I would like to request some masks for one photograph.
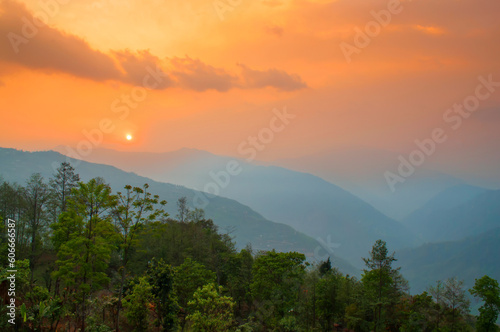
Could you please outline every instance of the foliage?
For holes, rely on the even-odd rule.
[[[124,299],[123,306],[127,309],[126,314],[129,323],[134,330],[135,331],[147,331],[150,329],[149,318],[152,307],[153,299],[152,287],[148,282],[148,277],[140,277],[137,283],[134,284],[132,290]]]
[[[187,319],[191,324],[190,328],[194,331],[205,331],[209,332],[226,331],[232,326],[234,325],[234,316],[233,312],[234,302],[232,298],[227,296],[222,296],[222,287],[218,287],[213,283],[209,283],[196,291],[193,295],[193,299],[188,304],[191,313],[187,317]]]
[[[300,288],[305,276],[305,267],[304,263],[305,257],[303,254],[295,252],[283,253],[278,253],[274,251],[263,253],[257,256],[254,262],[252,271],[253,277],[253,281],[250,287],[255,300],[259,302],[268,310],[273,310],[275,314],[274,317],[266,317],[264,323],[274,326],[284,317],[286,313],[295,309]]]
[[[221,233],[213,220],[205,218],[203,210],[190,208],[188,197],[178,201],[178,220],[169,218],[163,209],[166,203],[149,191],[149,186],[125,186],[123,192],[112,193],[110,186],[100,177],[81,183],[72,165],[63,163],[48,183],[39,175],[33,175],[24,186],[0,181],[0,251],[7,252],[6,222],[7,218],[16,219],[16,322],[20,330],[141,331],[157,330],[168,331],[188,330],[201,331],[327,331],[345,329],[357,331],[385,330],[398,331],[470,331],[473,320],[468,313],[468,303],[462,281],[452,278],[437,284],[426,292],[412,296],[407,293],[407,285],[398,268],[394,267],[394,253],[390,254],[384,241],[376,241],[368,258],[361,280],[342,274],[329,258],[315,265],[306,264],[305,255],[295,252],[254,252],[250,245],[238,252],[230,236]],[[499,290],[497,281],[486,276],[477,280],[470,292],[484,303],[475,324],[478,331],[494,331],[499,307]],[[0,330],[8,330],[6,306],[1,304]],[[0,278],[4,292],[8,273],[4,254]]]
[[[496,324],[500,310],[500,287],[497,281],[485,275],[481,278],[475,280],[475,284],[473,288],[468,291],[477,298],[480,298],[484,303],[479,309],[480,314],[477,320],[476,327],[479,332],[485,331],[490,332],[494,332],[500,330]]]
[[[146,274],[148,277],[147,281],[150,286],[153,297],[154,306],[157,319],[154,324],[162,327],[163,331],[170,331],[175,330],[177,323],[178,304],[174,292],[174,272],[171,266],[167,264],[162,260],[153,259],[148,265],[148,268]]]
[[[402,277],[399,272],[399,268],[394,269],[392,265],[395,260],[394,253],[389,255],[385,241],[377,240],[373,247],[369,258],[363,258],[366,265],[370,270],[364,270],[361,281],[364,286],[364,294],[368,302],[368,306],[373,312],[374,318],[373,325],[374,331],[379,331],[390,326],[397,327],[398,323],[393,309],[399,302],[405,291],[407,283]]]

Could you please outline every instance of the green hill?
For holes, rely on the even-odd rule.
[[[0,148],[0,175],[6,181],[23,184],[32,173],[39,172],[46,178],[51,177],[55,170],[62,162],[67,160],[73,164],[84,182],[96,176],[104,178],[106,182],[110,184],[114,191],[120,190],[127,184],[134,186],[141,186],[145,183],[149,183],[151,192],[157,194],[168,202],[166,209],[172,216],[176,216],[176,201],[181,197],[186,196],[190,205],[194,207],[193,200],[200,193],[182,186],[157,182],[150,179],[126,172],[111,166],[96,164],[72,159],[54,151],[36,152],[26,152],[13,149]],[[320,244],[314,239],[286,225],[269,221],[250,208],[234,200],[216,196],[206,198],[210,201],[204,208],[207,217],[213,219],[218,226],[221,232],[229,232],[234,239],[238,248],[244,248],[247,243],[251,243],[254,249],[260,250],[297,251],[303,253],[312,260],[316,259],[315,254],[319,252],[324,253]],[[335,265],[340,267],[347,274],[356,275],[360,273],[348,263],[332,256]]]

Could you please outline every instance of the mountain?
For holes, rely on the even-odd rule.
[[[435,195],[448,188],[458,185],[463,184],[462,180],[444,173],[426,168],[429,162],[415,169],[414,174],[406,178],[403,183],[396,183],[394,192],[387,183],[384,174],[388,171],[396,174],[399,163],[398,157],[405,155],[396,152],[366,148],[353,148],[327,151],[297,158],[278,160],[272,164],[299,171],[313,174],[338,185],[364,200],[388,216],[396,220],[402,220],[414,211],[419,208]]]
[[[364,265],[360,257],[365,257],[377,239],[384,239],[390,247],[396,250],[404,247],[418,245],[416,238],[405,226],[381,213],[367,203],[343,189],[316,176],[279,167],[255,165],[242,160],[214,155],[204,151],[187,149],[166,153],[145,153],[123,152],[97,149],[85,159],[91,161],[116,165],[123,165],[125,169],[158,181],[181,184],[191,188],[213,193],[236,200],[252,208],[270,220],[286,224],[327,244],[339,256],[346,259],[360,268]],[[238,165],[235,169],[234,175],[229,174],[228,168]]]
[[[500,227],[500,190],[488,190],[471,186],[460,186],[445,191],[435,197],[431,200],[423,207],[414,213],[405,220],[405,224],[417,234],[425,241],[435,242],[459,240],[469,236],[477,235],[495,228]]]
[[[487,189],[469,185],[459,185],[447,189],[441,192],[432,198],[420,208],[415,211],[402,221],[419,236],[422,240],[430,240],[434,235],[429,233],[435,223],[439,223],[441,219],[449,211],[471,200],[479,195],[487,192]]]
[[[150,192],[157,194],[168,202],[166,209],[172,216],[176,216],[176,201],[181,197],[186,196],[190,205],[194,206],[193,199],[204,194],[178,185],[157,182],[150,179],[126,172],[111,166],[96,164],[69,158],[59,153],[53,151],[39,152],[25,152],[13,149],[0,148],[0,176],[6,181],[24,184],[26,179],[33,173],[38,172],[46,178],[50,178],[62,161],[70,161],[83,181],[99,176],[104,178],[106,182],[110,184],[114,191],[122,190],[125,185],[142,186],[145,182],[150,185]],[[310,259],[325,258],[325,252],[322,245],[312,238],[301,233],[286,225],[269,221],[247,206],[233,200],[216,196],[205,197],[208,201],[204,209],[208,218],[212,218],[222,232],[229,232],[234,239],[238,248],[243,248],[250,242],[255,250],[270,250],[274,248],[279,251],[296,251],[304,253]],[[358,275],[359,271],[343,260],[334,256],[330,253],[335,265],[347,273]]]
[[[404,277],[409,280],[412,294],[423,292],[430,285],[434,285],[437,280],[443,280],[455,276],[460,280],[464,280],[466,289],[472,287],[475,279],[487,275],[496,280],[500,280],[500,266],[497,259],[500,255],[500,228],[496,228],[484,233],[458,241],[454,241],[437,243],[431,243],[412,249],[403,250],[396,253],[397,263],[402,267],[401,271]]]

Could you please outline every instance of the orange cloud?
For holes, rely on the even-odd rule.
[[[419,31],[421,31],[427,34],[436,35],[440,35],[445,34],[445,33],[444,29],[440,28],[441,27],[429,26],[415,25],[414,28],[415,29]]]
[[[1,3],[0,12],[0,35],[8,38],[0,38],[0,60],[18,64],[29,68],[63,72],[98,81],[120,78],[121,74],[114,62],[109,56],[93,49],[83,40],[75,36],[69,35],[48,26],[41,26],[40,22],[33,19],[33,15],[22,5],[16,2],[7,0]]]
[[[283,71],[275,69],[271,69],[264,71],[254,70],[242,64],[238,64],[242,69],[242,75],[246,86],[252,88],[276,87],[282,90],[290,91],[295,90],[301,89],[307,87],[304,81],[297,75],[291,75]]]
[[[177,57],[170,60],[170,62],[174,67],[173,74],[177,79],[182,87],[188,88],[197,91],[204,91],[209,89],[213,89],[219,91],[226,91],[233,87],[237,83],[237,78],[229,74],[223,69],[213,67],[204,63],[197,59],[192,59],[188,57],[182,58]]]
[[[123,51],[114,51],[111,53],[115,56],[124,72],[124,81],[133,85],[140,86],[145,85],[145,78],[153,73],[161,79],[156,80],[158,84],[153,88],[158,89],[164,89],[174,85],[174,82],[171,76],[166,73],[160,66],[161,62],[159,58],[153,55],[148,50],[139,51],[135,54],[128,50]]]
[[[0,34],[10,36],[0,40],[0,61],[15,63],[24,67],[41,70],[60,72],[97,81],[112,80],[143,87],[146,75],[161,76],[160,84],[155,85],[154,89],[163,89],[175,86],[196,91],[205,91],[211,89],[223,92],[233,88],[262,88],[270,86],[283,90],[295,90],[306,86],[301,78],[276,69],[271,69],[267,71],[258,71],[243,67],[243,78],[229,73],[224,69],[215,67],[205,63],[198,59],[174,57],[163,61],[146,50],[135,52],[129,50],[119,51],[112,51],[108,54],[92,49],[90,45],[81,38],[63,32],[55,28],[40,24],[24,6],[16,2],[8,0],[1,3],[0,12]],[[168,73],[165,68],[165,63],[171,67]]]

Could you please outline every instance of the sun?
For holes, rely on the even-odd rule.
[[[126,140],[131,141],[133,138],[134,137],[130,134],[127,134],[126,136]]]

